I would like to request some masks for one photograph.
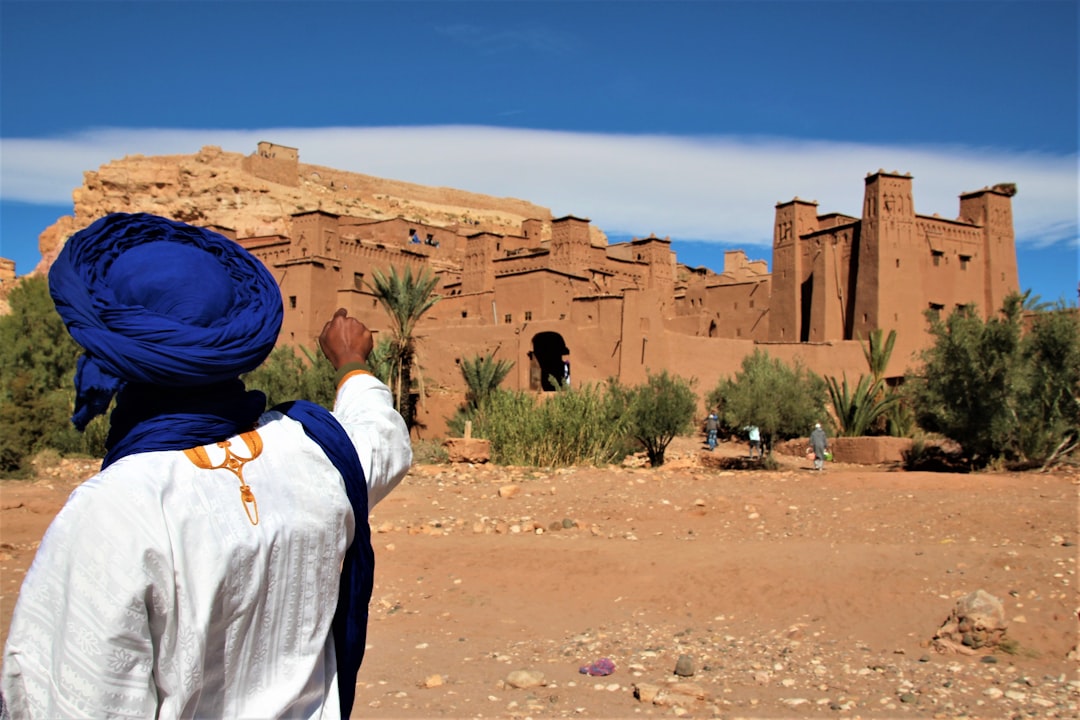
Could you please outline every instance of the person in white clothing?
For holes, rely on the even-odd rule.
[[[319,344],[340,375],[333,413],[300,403],[265,411],[261,394],[244,391],[239,375],[256,367],[272,348],[281,324],[281,299],[271,275],[236,243],[200,228],[142,214],[108,216],[70,239],[50,275],[50,290],[70,332],[85,350],[77,375],[76,426],[85,422],[116,396],[104,468],[75,490],[46,533],[18,596],[0,673],[0,705],[11,718],[112,717],[207,718],[347,718],[351,708],[363,643],[373,570],[367,512],[401,481],[413,460],[408,431],[387,389],[366,367],[373,336],[368,328],[339,309],[325,326]]]

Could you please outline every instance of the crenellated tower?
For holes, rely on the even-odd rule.
[[[989,317],[1002,307],[1003,300],[1008,294],[1019,291],[1011,197],[1017,192],[1014,184],[1001,184],[960,196],[960,219],[980,227],[982,236],[982,256],[979,260],[984,277],[984,295],[979,308],[984,317]]]
[[[853,329],[854,337],[868,338],[871,331],[879,327],[883,330],[921,328],[923,322],[922,313],[927,307],[921,274],[922,256],[927,253],[917,236],[911,174],[888,173],[880,170],[866,177],[861,227],[858,243],[858,264],[854,298]]]
[[[809,249],[801,237],[818,229],[817,203],[796,198],[790,201],[776,204],[774,227],[772,283],[769,310],[769,340],[774,341],[797,342],[804,338],[804,326],[808,319],[810,300],[806,295],[812,270],[812,262],[808,255]]]

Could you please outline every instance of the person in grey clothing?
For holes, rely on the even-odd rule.
[[[828,448],[828,440],[824,431],[820,423],[816,423],[815,427],[810,436],[810,442],[814,455],[814,470],[822,471],[825,458],[825,454]]]

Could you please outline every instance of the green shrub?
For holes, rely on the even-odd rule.
[[[493,462],[510,465],[552,467],[588,463],[602,466],[624,457],[627,451],[623,396],[604,385],[584,385],[539,396],[521,391],[494,390],[480,405],[473,416],[473,436],[490,440]]]
[[[1006,298],[1000,313],[984,322],[972,306],[960,307],[944,319],[935,313],[927,313],[933,344],[922,352],[923,368],[909,375],[904,386],[921,427],[954,440],[962,447],[964,456],[977,467],[1005,461],[1012,463],[1050,462],[1077,445],[1080,428],[1080,333],[1076,308],[1059,307],[1036,316],[1028,332],[1023,332],[1023,296],[1014,294]]]
[[[691,431],[693,415],[697,405],[697,397],[692,389],[693,382],[670,374],[666,370],[656,375],[649,373],[646,383],[633,388],[626,393],[628,433],[643,447],[653,468],[663,465],[667,446],[677,436]]]
[[[729,427],[758,426],[761,432],[763,444],[771,452],[777,440],[805,436],[816,422],[824,422],[828,419],[825,410],[826,382],[797,362],[793,368],[757,348],[751,355],[744,357],[741,368],[733,378],[722,380],[707,396],[708,406],[721,408],[723,423]]]

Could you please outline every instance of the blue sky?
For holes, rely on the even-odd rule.
[[[1014,204],[1021,286],[1049,300],[1076,302],[1080,269],[1078,237],[1078,2],[993,0],[601,2],[290,2],[67,2],[0,0],[0,256],[16,259],[20,275],[38,262],[37,235],[61,215],[73,213],[71,195],[86,171],[128,154],[193,153],[208,143],[247,155],[261,139],[300,148],[301,161],[378,176],[531,200],[561,213],[588,217],[614,240],[653,233],[671,237],[680,262],[721,270],[724,249],[743,248],[751,258],[769,260],[774,206],[796,196],[819,201],[819,211],[859,215],[865,174],[881,169],[913,174],[916,211],[956,218],[959,194],[1005,181],[1019,185]]]

